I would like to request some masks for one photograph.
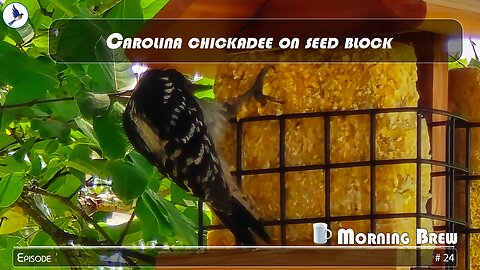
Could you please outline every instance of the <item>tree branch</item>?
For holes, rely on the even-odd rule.
[[[68,197],[64,197],[57,194],[55,194],[41,188],[32,188],[26,187],[25,190],[32,192],[49,197],[56,199],[65,204],[80,215],[85,221],[93,226],[105,239],[108,244],[112,245],[115,243],[114,242],[111,238],[100,225],[96,222],[82,209],[73,203]]]
[[[5,109],[9,109],[21,107],[30,107],[39,104],[56,102],[69,101],[75,100],[75,97],[71,96],[71,97],[56,98],[52,99],[42,100],[34,100],[22,103],[5,105],[0,105],[0,111]],[[105,94],[111,97],[116,97],[124,99],[129,99],[133,90],[125,90],[125,91],[109,93]]]
[[[35,188],[25,187],[24,190],[30,192],[53,198],[58,200],[64,203],[73,210],[79,214],[88,223],[95,227],[96,230],[105,238],[108,245],[116,245],[115,243],[102,227],[101,227],[82,209],[73,203],[68,197],[64,197],[39,188]],[[124,258],[129,265],[134,266],[136,265],[134,261],[132,261],[130,257],[136,258],[143,261],[153,265],[155,262],[155,257],[148,255],[132,250],[121,250],[127,257]],[[97,245],[101,244],[95,241],[88,244],[88,245]],[[82,243],[78,242],[81,244],[86,244],[88,243]],[[78,238],[79,236],[74,235]]]
[[[70,241],[74,241],[78,243],[85,242],[89,240],[76,235],[67,233],[59,228],[44,215],[41,211],[36,205],[33,198],[26,193],[24,191],[21,195],[21,199],[17,201],[17,205],[23,209],[41,228],[42,230],[50,236],[57,245],[67,245]],[[70,265],[75,266],[82,265],[77,258],[78,257],[72,256],[71,251],[65,250],[60,250],[64,254]]]

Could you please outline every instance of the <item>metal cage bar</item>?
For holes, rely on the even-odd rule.
[[[280,226],[280,245],[288,245],[286,226],[294,224],[306,224],[318,222],[325,222],[330,226],[332,222],[356,220],[370,220],[370,230],[375,233],[377,221],[383,219],[408,218],[415,218],[417,228],[422,226],[422,219],[445,221],[445,231],[465,233],[465,240],[467,247],[465,251],[465,265],[470,268],[469,250],[472,232],[480,234],[480,229],[471,228],[470,199],[471,181],[480,180],[480,175],[474,175],[471,171],[471,140],[472,128],[480,128],[480,122],[470,122],[464,118],[455,115],[445,111],[426,108],[408,107],[406,108],[390,108],[302,113],[248,117],[232,122],[236,127],[236,171],[231,173],[236,177],[237,183],[241,188],[243,175],[279,174],[280,180],[280,217],[276,220],[270,220],[262,222],[267,226]],[[396,164],[416,164],[416,211],[407,213],[378,214],[376,207],[376,167],[383,165],[393,165]],[[331,170],[339,168],[360,167],[370,166],[370,214],[362,215],[331,216]],[[416,158],[411,158],[386,160],[376,158],[376,141],[377,131],[376,123],[377,115],[389,113],[403,113],[416,113],[416,142]],[[286,215],[286,172],[324,170],[325,216],[320,217],[288,219]],[[331,123],[331,117],[348,115],[368,115],[370,124],[369,149],[370,158],[364,161],[332,163],[330,159]],[[324,162],[319,164],[291,166],[286,165],[286,147],[285,142],[286,132],[286,119],[323,118],[324,130]],[[278,121],[279,125],[279,168],[253,169],[243,169],[243,131],[245,122]],[[446,216],[422,212],[422,164],[434,165],[442,167],[446,170],[431,173],[433,183],[435,177],[445,177],[446,199]],[[436,127],[445,127],[446,131],[445,160],[437,160],[422,158],[422,133],[431,130]],[[458,220],[455,216],[455,181],[465,181],[465,210],[465,220]],[[465,147],[465,162],[464,166],[457,164],[455,159],[456,141],[456,130],[460,128],[464,128],[466,140]],[[203,201],[198,201],[199,220],[198,245],[204,245],[205,232],[210,230],[225,229],[223,225],[213,225],[205,226],[203,218]],[[439,115],[447,118],[447,120],[433,121],[431,115]],[[428,130],[422,130],[422,121],[424,116],[427,120]],[[421,259],[421,254],[417,253],[417,265]],[[331,245],[330,241],[326,244]]]

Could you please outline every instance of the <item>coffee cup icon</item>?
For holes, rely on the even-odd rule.
[[[313,225],[314,243],[319,244],[325,244],[332,236],[332,231],[327,228],[329,226],[325,223],[314,223]]]

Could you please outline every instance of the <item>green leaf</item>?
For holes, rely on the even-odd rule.
[[[182,210],[182,214],[189,218],[195,226],[198,226],[198,220],[199,222],[198,213],[198,208],[196,207],[187,207],[183,212]],[[204,211],[203,213],[203,222],[204,226],[208,226],[211,225],[211,221],[207,214]]]
[[[0,180],[0,208],[9,206],[13,204],[19,198],[24,186],[25,181],[25,177],[23,173],[11,173],[6,176]]]
[[[64,122],[56,120],[50,119],[31,119],[31,126],[32,130],[38,130],[41,138],[58,138],[62,142],[67,141],[70,130],[70,125]]]
[[[145,19],[149,19],[156,15],[168,2],[168,0],[141,0],[140,3],[143,10],[144,17]]]
[[[24,143],[23,144],[21,148],[14,153],[16,154],[13,155],[18,162],[24,162],[24,159],[25,155],[29,153],[35,143],[35,138],[30,138]]]
[[[57,61],[72,62],[78,61],[83,62],[96,62],[94,47],[101,37],[108,36],[112,31],[109,22],[104,20],[57,20],[52,23],[50,27],[52,29],[57,29],[59,34],[56,36],[50,33],[49,38],[49,48],[50,56]],[[78,33],[81,33],[81,38],[79,38]]]
[[[95,51],[96,59],[101,63],[89,65],[89,74],[92,78],[94,83],[92,87],[95,92],[102,93],[123,90],[128,90],[134,87],[136,83],[136,77],[130,69],[131,65],[123,49],[112,50],[107,47],[105,38],[101,37],[95,46]]]
[[[59,143],[57,139],[54,139],[50,140],[44,149],[45,153],[50,154],[54,153],[58,148],[59,147]]]
[[[104,229],[107,233],[115,242],[118,241],[121,235],[125,230],[127,223],[125,223],[118,225],[113,225],[115,226],[104,224],[106,223],[100,223]],[[130,234],[130,237],[132,236],[131,234],[135,234],[137,238],[135,242],[139,240],[141,240],[141,223],[138,219],[134,219],[130,224],[128,228],[128,230],[126,236]],[[127,244],[128,243],[124,240],[128,240],[130,244],[131,242],[132,244],[132,239],[124,239],[123,245]]]
[[[57,119],[64,121],[69,121],[79,116],[80,116],[80,111],[76,102],[76,101],[71,100],[73,101],[52,102],[54,103],[49,104],[52,112],[51,115]]]
[[[12,269],[13,264],[12,260],[13,256],[12,257],[14,245],[15,246],[19,246],[17,245],[22,241],[22,237],[18,236],[14,236],[8,235],[0,237],[0,269]]]
[[[130,144],[126,135],[123,128],[122,121],[122,116],[123,108],[119,108],[120,104],[115,103],[110,110],[104,113],[99,117],[93,119],[93,126],[99,142],[101,148],[104,156],[110,159],[120,159],[124,157]]]
[[[142,7],[139,0],[130,0],[128,1],[123,1],[118,4],[113,8],[108,11],[105,15],[106,18],[125,19],[139,19],[134,21],[122,20],[117,20],[113,23],[112,27],[115,32],[119,32],[126,36],[131,36],[135,34],[143,25],[143,14]]]
[[[194,202],[198,201],[198,199],[189,194],[184,190],[174,183],[172,181],[172,185],[170,186],[171,196],[171,201],[176,204],[184,206],[190,206],[186,203],[187,201]]]
[[[116,5],[122,1],[123,0],[86,0],[85,3],[87,7],[92,13],[97,15],[101,15],[112,8]]]
[[[480,68],[480,61],[473,58],[472,58],[469,64],[468,63],[468,67],[473,67]]]
[[[39,155],[37,154],[32,154],[31,157],[31,165],[30,174],[34,176],[40,176],[42,169],[41,159]]]
[[[28,169],[27,164],[23,161],[23,157],[21,161],[17,161],[14,156],[7,156],[0,159],[0,178],[4,177],[10,173],[13,172],[20,172],[25,173]]]
[[[42,231],[40,231],[36,233],[35,236],[30,243],[30,245],[35,246],[56,246],[56,244],[53,240],[49,235]]]
[[[88,65],[87,70],[88,75],[92,80],[91,86],[91,90],[95,93],[110,93],[115,91],[114,84],[111,77],[102,66],[102,65],[106,65],[108,64],[99,63],[96,63]]]
[[[0,40],[4,40],[5,38],[8,34],[8,28],[6,24],[2,23],[0,23]]]
[[[16,141],[13,137],[8,135],[4,133],[0,133],[0,149],[2,149],[15,142]]]
[[[87,121],[83,118],[76,118],[75,121],[78,127],[83,134],[93,142],[97,145],[98,145],[98,143],[97,139],[94,134],[94,132],[93,125]]]
[[[152,176],[155,170],[153,165],[147,160],[142,155],[135,151],[131,151],[128,156],[131,158],[133,164],[138,170],[142,172],[145,178],[150,179]]]
[[[96,117],[107,111],[110,105],[110,99],[108,95],[104,94],[95,94],[91,92],[82,92],[77,94],[75,98],[83,116],[88,117]]]
[[[28,223],[29,219],[28,215],[25,215],[24,211],[19,207],[16,206],[11,208],[6,212],[0,215],[1,220],[0,231],[0,235],[2,235],[11,234],[20,230],[26,227]]]
[[[8,68],[0,68],[0,81],[10,85],[14,88],[8,92],[5,104],[14,104],[44,98],[48,90],[58,87],[59,83],[57,79],[55,70],[51,68],[48,64],[32,58],[27,55],[14,46],[3,41],[0,41],[0,63],[8,63]]]
[[[144,223],[144,236],[145,240],[149,240],[158,239],[159,233],[163,230],[169,230],[163,226],[162,222],[166,219],[170,227],[177,238],[187,245],[195,245],[197,240],[197,231],[195,226],[190,219],[180,213],[178,209],[173,204],[149,189],[144,193],[136,204],[138,209],[138,203],[142,203],[140,211],[135,211],[143,223],[148,220],[152,222],[154,228],[151,229],[146,228]],[[156,234],[153,230],[158,230]],[[158,228],[155,228],[156,224]]]
[[[54,6],[55,10],[57,10],[61,11],[68,17],[81,17],[86,18],[93,17],[91,13],[85,8],[79,8],[79,5],[76,4],[76,1],[66,0],[55,0],[50,3]]]
[[[449,69],[462,68],[466,67],[468,63],[468,61],[469,60],[460,58],[461,57],[461,53],[459,52],[454,53],[456,54],[449,54],[448,58],[449,63],[448,64]]]
[[[146,187],[147,187],[148,181],[138,169],[134,167],[131,163],[127,163],[122,161],[110,161],[107,167],[108,171],[111,176],[112,180],[112,188],[116,195],[120,197],[123,200],[127,202],[140,196],[144,192]]]
[[[56,179],[48,188],[48,190],[56,194],[63,196],[69,196],[73,194],[83,183],[82,180],[78,179],[78,178],[71,174],[70,174],[63,176]]]
[[[105,169],[106,165],[106,160],[100,159],[92,159],[89,155],[93,152],[88,146],[82,145],[76,145],[73,150],[68,159],[66,163],[67,166],[75,169],[87,174],[93,175],[101,177],[107,177]]]
[[[65,78],[66,84],[75,85],[72,87],[76,90],[80,89],[77,82],[75,81],[78,80],[83,83],[85,87],[90,88],[91,83],[91,79],[88,75],[83,65],[75,63],[69,63],[67,64],[68,68],[68,73]],[[76,91],[72,91],[72,94],[75,94]]]
[[[142,223],[143,233],[143,237],[144,241],[156,240],[160,242],[165,241],[167,236],[169,236],[172,232],[172,228],[169,222],[166,217],[166,212],[163,208],[159,207],[159,205],[146,191],[138,200],[136,204],[135,212],[137,216]]]

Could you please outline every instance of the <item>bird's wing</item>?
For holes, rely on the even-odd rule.
[[[15,6],[14,4],[13,7],[12,11],[14,18],[17,18],[19,15],[20,17],[20,12],[18,10]]]

